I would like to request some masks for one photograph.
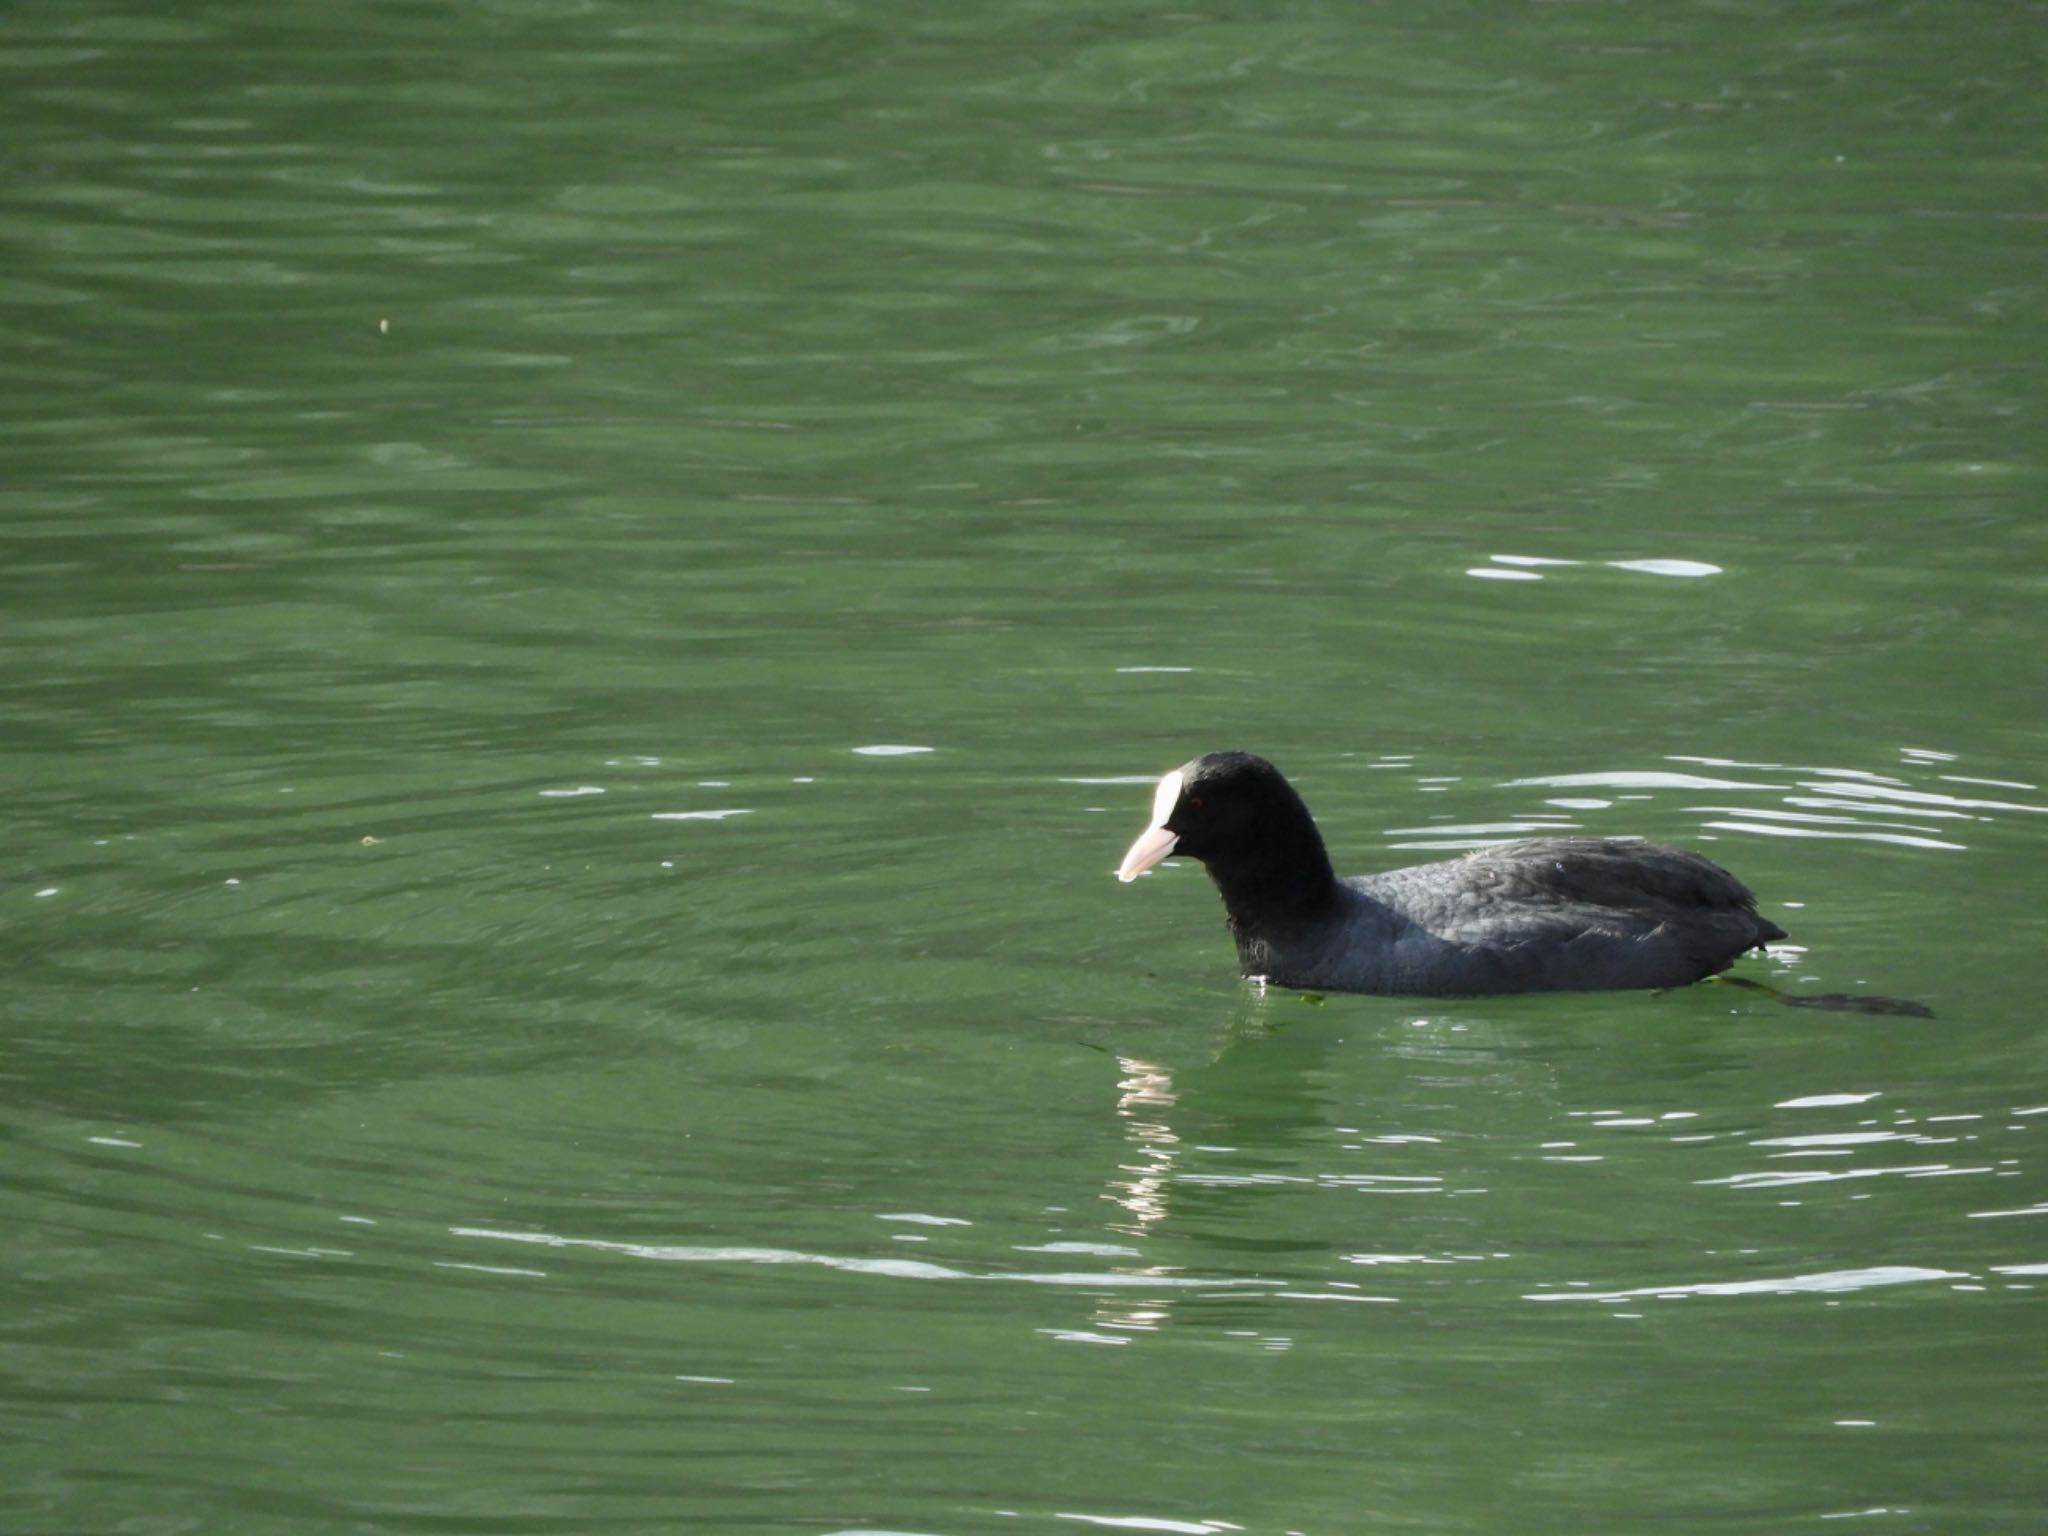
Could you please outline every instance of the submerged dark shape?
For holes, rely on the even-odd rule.
[[[1653,989],[1689,984],[1723,971],[1743,952],[1787,936],[1782,928],[1757,913],[1752,892],[1730,873],[1693,852],[1641,842],[1581,837],[1529,839],[1479,849],[1460,858],[1347,879],[1336,877],[1319,831],[1299,795],[1271,763],[1248,752],[1218,752],[1199,757],[1161,779],[1150,827],[1134,842],[1117,875],[1128,882],[1172,852],[1201,860],[1222,896],[1243,974],[1304,989],[1435,996],[1494,994],[1550,990]]]

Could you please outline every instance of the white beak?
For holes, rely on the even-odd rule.
[[[1129,883],[1170,854],[1178,843],[1178,835],[1162,827],[1155,826],[1147,830],[1133,843],[1116,872],[1120,882]]]
[[[1163,776],[1156,790],[1151,825],[1130,847],[1117,871],[1120,882],[1129,883],[1174,851],[1179,837],[1165,826],[1179,800],[1183,784],[1183,773],[1179,770],[1174,770]]]

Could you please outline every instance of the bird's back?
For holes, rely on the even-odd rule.
[[[1755,913],[1753,893],[1726,870],[1689,851],[1640,842],[1567,838],[1522,840],[1484,848],[1459,858],[1346,880],[1343,919],[1290,957],[1301,984],[1374,991],[1462,994],[1677,986],[1720,972],[1744,951],[1786,935],[1780,927]]]
[[[1747,913],[1774,938],[1784,935],[1766,920],[1754,917],[1755,895],[1733,875],[1695,852],[1646,842],[1589,838],[1525,839],[1487,846],[1459,858],[1365,876],[1358,883],[1418,919],[1439,916],[1470,922],[1499,921],[1503,913],[1534,913],[1554,908],[1586,908],[1671,921],[1724,912]]]

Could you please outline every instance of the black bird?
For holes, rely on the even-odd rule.
[[[1557,990],[1652,989],[1686,985],[1723,971],[1741,954],[1787,935],[1756,911],[1753,893],[1731,874],[1694,852],[1642,842],[1581,837],[1518,840],[1480,849],[1458,858],[1348,879],[1336,877],[1321,836],[1301,797],[1271,763],[1247,752],[1218,752],[1199,757],[1161,778],[1149,827],[1132,845],[1116,874],[1127,883],[1173,852],[1201,860],[1222,896],[1243,974],[1306,990],[1445,996]],[[1819,1006],[1857,1006],[1850,998],[1812,999]]]

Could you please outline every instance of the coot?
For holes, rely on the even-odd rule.
[[[1755,897],[1737,878],[1694,852],[1641,842],[1578,837],[1519,840],[1480,849],[1459,858],[1343,880],[1335,876],[1321,836],[1301,798],[1272,764],[1252,753],[1208,753],[1163,776],[1156,793],[1151,825],[1132,845],[1116,874],[1127,883],[1173,852],[1201,860],[1222,896],[1244,974],[1303,989],[1437,996],[1564,990],[1661,988],[1688,984],[1723,971],[1742,953],[1787,935],[1755,910]]]

